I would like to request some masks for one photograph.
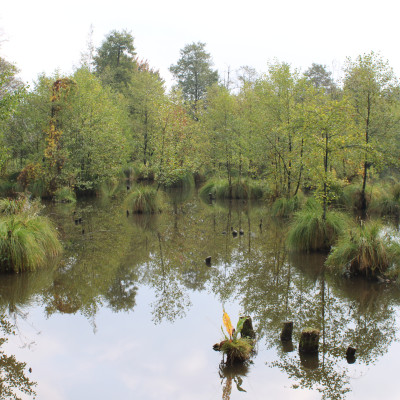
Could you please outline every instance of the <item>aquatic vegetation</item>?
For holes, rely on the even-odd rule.
[[[48,257],[55,256],[60,253],[62,249],[61,244],[58,238],[58,233],[50,220],[46,217],[38,215],[42,207],[38,201],[31,202],[26,196],[22,195],[16,199],[4,199],[0,200],[0,270],[19,272],[28,270],[32,271],[43,265]]]
[[[246,337],[242,337],[238,338],[239,332],[240,334],[242,330],[247,317],[240,318],[237,324],[236,329],[234,329],[228,315],[224,310],[223,315],[223,322],[227,332],[229,336],[226,336],[222,328],[221,328],[225,338],[222,342],[214,345],[214,349],[221,352],[228,357],[226,363],[228,365],[232,365],[236,363],[243,363],[249,360],[253,349],[253,339]]]
[[[369,222],[367,223],[362,223],[357,227],[350,229],[343,233],[338,242],[332,250],[325,263],[329,266],[343,269],[354,275],[359,274],[364,276],[371,277],[386,273],[391,266],[400,266],[400,245],[389,232],[385,234],[381,224],[377,222]]]
[[[74,190],[69,187],[64,187],[57,189],[55,192],[54,199],[56,202],[67,203],[71,203],[76,202],[76,196]]]
[[[265,192],[265,189],[261,183],[249,179],[233,180],[230,186],[228,179],[211,179],[205,183],[205,184],[200,190],[200,197],[206,198],[210,196],[217,199],[258,199],[262,198]]]
[[[275,217],[289,217],[301,208],[303,201],[303,195],[297,195],[288,199],[284,197],[285,198],[279,198],[273,203],[271,211],[271,215]]]
[[[49,219],[45,217],[35,215],[33,216],[26,213],[6,215],[0,219],[0,270],[17,272],[28,271],[33,271],[45,264],[47,258],[58,255],[62,250],[57,231]]]
[[[132,191],[128,196],[126,200],[126,205],[128,210],[130,210],[134,213],[158,213],[162,211],[161,202],[161,193],[156,188],[149,186],[142,186],[140,187],[135,187]]]
[[[304,251],[328,251],[340,235],[348,225],[348,218],[343,214],[333,211],[327,211],[324,219],[323,208],[318,202],[313,199],[309,199],[303,209],[295,214],[295,218],[288,235],[287,242],[290,249]]]

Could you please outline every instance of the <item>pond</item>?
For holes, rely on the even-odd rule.
[[[324,269],[324,254],[309,255],[289,254],[285,248],[286,221],[270,219],[265,205],[240,201],[203,203],[194,191],[169,193],[167,211],[159,215],[127,215],[122,198],[85,200],[73,205],[47,205],[46,212],[57,223],[65,249],[63,257],[52,267],[36,273],[0,276],[0,300],[2,319],[0,398],[9,399],[14,392],[22,399],[56,400],[119,399],[276,399],[398,399],[397,368],[400,351],[399,338],[400,292],[397,286],[336,277]],[[229,314],[234,326],[241,315],[251,315],[257,335],[256,351],[249,365],[234,370],[221,365],[222,355],[211,347],[223,338],[221,330],[223,308]],[[299,357],[298,341],[301,330],[307,326],[321,330],[320,351],[317,358]],[[283,346],[279,339],[283,321],[294,321],[293,343]],[[348,362],[345,355],[348,345],[357,348],[355,362]],[[206,256],[213,258],[210,266],[205,263]],[[234,237],[231,229],[244,232]]]

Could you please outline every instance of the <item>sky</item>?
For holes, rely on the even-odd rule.
[[[387,59],[397,75],[400,76],[400,54],[398,40],[398,18],[395,0],[334,0],[206,0],[200,1],[184,0],[114,0],[106,2],[101,0],[73,0],[65,1],[43,0],[3,0],[0,9],[0,56],[13,63],[19,68],[21,80],[32,83],[42,71],[49,75],[57,69],[68,75],[79,63],[81,53],[85,51],[91,26],[93,27],[93,40],[95,47],[100,46],[106,35],[112,30],[129,30],[132,34],[139,59],[147,59],[152,67],[158,69],[169,87],[173,81],[168,67],[178,61],[180,50],[187,44],[200,41],[206,43],[206,47],[222,77],[229,68],[232,74],[242,66],[251,66],[261,73],[267,71],[268,63],[275,60],[287,62],[304,72],[313,62],[326,65],[338,79],[346,57],[354,58],[361,54],[372,51],[379,52],[383,58]]]

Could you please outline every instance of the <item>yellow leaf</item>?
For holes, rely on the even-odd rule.
[[[230,319],[230,318],[226,312],[224,310],[223,315],[223,322],[230,337],[232,337],[233,329]]]

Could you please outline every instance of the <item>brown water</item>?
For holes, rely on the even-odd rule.
[[[396,286],[338,278],[323,269],[324,255],[292,255],[285,250],[286,221],[268,219],[268,210],[260,205],[241,202],[207,204],[198,199],[197,194],[188,192],[169,195],[169,208],[164,214],[155,216],[127,215],[121,199],[84,201],[74,205],[48,205],[46,211],[56,223],[62,235],[65,251],[58,265],[38,273],[0,277],[0,304],[3,316],[2,327],[8,321],[16,334],[3,333],[6,343],[0,342],[1,371],[0,398],[11,398],[7,391],[10,387],[23,399],[55,400],[122,399],[319,399],[400,399],[397,367],[400,350],[397,318],[400,314],[400,293]],[[257,350],[251,365],[233,370],[220,365],[221,354],[212,350],[212,345],[221,340],[222,311],[224,307],[235,324],[240,314],[251,315],[257,332]],[[321,330],[320,353],[318,359],[303,359],[297,351],[299,332],[308,325]],[[279,340],[282,321],[294,320],[293,346],[282,346]],[[35,383],[36,396],[22,393],[17,389],[26,388],[26,378]],[[357,348],[355,363],[348,363],[344,353],[349,345]],[[245,235],[232,237],[231,229],[243,229]],[[211,268],[203,262],[206,256],[212,256]],[[82,217],[81,225],[74,221]]]

